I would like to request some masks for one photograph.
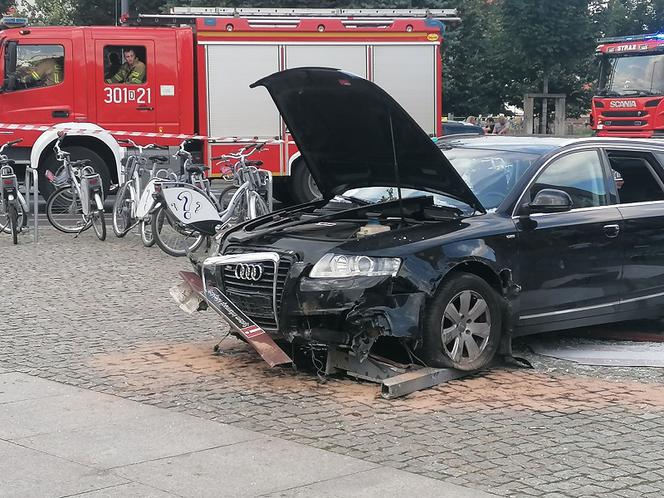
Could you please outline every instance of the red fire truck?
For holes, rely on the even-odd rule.
[[[596,51],[600,59],[600,73],[598,89],[592,100],[592,113],[593,129],[601,136],[646,137],[664,137],[664,33],[608,38],[602,39]]]
[[[34,125],[56,125],[70,129],[67,140],[73,156],[92,159],[106,186],[121,180],[120,160],[124,151],[115,141],[123,134],[106,135],[99,130],[152,133],[141,141],[174,146],[181,140],[161,134],[179,134],[211,137],[200,142],[200,160],[210,164],[212,177],[220,174],[218,165],[210,163],[210,157],[237,150],[242,144],[254,139],[274,141],[262,150],[260,160],[274,173],[276,189],[286,187],[296,201],[310,200],[317,190],[267,92],[248,88],[251,83],[275,71],[304,66],[325,66],[343,69],[374,81],[391,93],[430,135],[441,135],[441,41],[445,23],[458,21],[454,9],[423,10],[251,9],[201,8],[175,8],[169,15],[141,15],[132,25],[97,27],[13,27],[0,32],[3,86],[0,95],[0,114],[5,124]],[[57,131],[37,132],[20,127],[14,133],[25,140],[14,151],[16,162],[37,164],[40,172],[55,167],[51,146]],[[145,65],[126,83],[120,69],[131,54]],[[239,143],[228,144],[227,137],[243,137]],[[40,188],[43,193],[48,186],[40,173]]]

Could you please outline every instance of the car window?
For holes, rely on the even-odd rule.
[[[540,154],[528,153],[511,150],[478,149],[456,147],[444,151],[445,155],[478,199],[487,210],[495,209],[505,198],[530,166],[539,158]]]
[[[555,189],[562,190],[571,196],[573,208],[581,208],[607,205],[608,201],[603,172],[598,151],[590,150],[571,153],[554,160],[545,169],[537,178],[535,182],[530,188],[530,200],[534,199],[535,195],[543,189]]]
[[[615,182],[620,204],[664,200],[664,185],[660,177],[654,169],[660,167],[655,161],[651,154],[635,153],[631,154],[617,151],[609,151],[608,154],[611,167],[614,172],[614,177],[619,179]]]

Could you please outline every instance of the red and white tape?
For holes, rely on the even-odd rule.
[[[43,131],[54,130],[67,132],[72,131],[82,134],[104,134],[119,135],[129,137],[163,138],[168,139],[191,140],[205,140],[217,143],[236,143],[251,142],[282,143],[281,139],[265,139],[257,137],[240,137],[236,136],[230,137],[211,137],[199,135],[147,132],[142,132],[121,130],[89,129],[58,127],[42,125],[17,124],[7,123],[0,123],[0,129],[9,130],[38,131]]]

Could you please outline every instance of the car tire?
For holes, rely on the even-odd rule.
[[[67,146],[62,148],[71,154],[71,160],[87,159],[91,160],[93,169],[100,174],[105,196],[108,194],[111,183],[110,173],[108,167],[100,155],[91,149],[83,146]],[[49,153],[41,163],[38,170],[38,184],[39,192],[45,200],[55,191],[55,187],[48,180],[45,175],[46,170],[50,170],[54,173],[63,165],[56,160],[54,153]]]
[[[482,369],[489,365],[499,347],[502,331],[502,309],[498,293],[483,279],[475,275],[467,273],[458,273],[450,276],[442,285],[428,307],[425,317],[425,322],[422,353],[428,365],[438,367],[449,367],[464,371],[474,371]]]
[[[289,190],[292,198],[296,204],[307,203],[322,197],[320,192],[314,181],[308,168],[304,160],[300,159],[295,162],[289,184]]]

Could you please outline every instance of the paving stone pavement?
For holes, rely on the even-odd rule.
[[[0,370],[21,372],[245,428],[349,456],[505,496],[664,496],[664,378],[661,370],[593,368],[532,355],[522,344],[519,353],[534,362],[534,370],[498,368],[396,400],[383,400],[376,385],[336,377],[321,385],[314,374],[286,368],[269,369],[248,346],[229,337],[222,342],[223,354],[213,355],[212,348],[227,330],[210,311],[187,316],[171,300],[168,288],[178,282],[177,271],[189,268],[183,260],[168,257],[157,248],[143,249],[138,235],[99,243],[91,232],[76,238],[45,228],[37,246],[25,235],[18,246],[11,245],[11,237],[0,235],[2,290],[0,294]]]

